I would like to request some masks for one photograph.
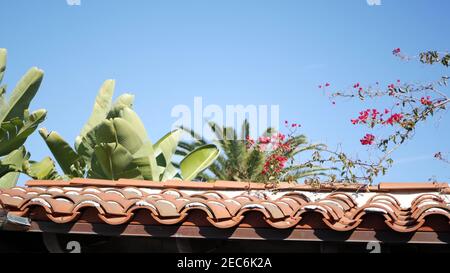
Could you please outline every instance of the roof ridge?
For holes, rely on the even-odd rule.
[[[381,192],[424,191],[440,191],[450,193],[449,183],[439,182],[382,182],[377,185],[358,184],[348,183],[324,183],[317,186],[287,182],[281,182],[276,184],[270,184],[250,182],[225,181],[205,182],[199,182],[172,180],[160,182],[141,180],[121,179],[116,181],[95,179],[75,178],[71,180],[29,180],[25,185],[29,187],[47,187],[51,186],[64,187],[96,186],[99,187],[116,187],[120,188],[124,187],[161,188],[189,189],[204,190],[267,190],[288,191],[293,190],[330,192],[335,191]]]

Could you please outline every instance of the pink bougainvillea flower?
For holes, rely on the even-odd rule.
[[[395,55],[396,55],[400,53],[401,51],[401,49],[400,48],[396,48],[391,52]]]
[[[368,118],[369,118],[370,109],[365,110],[360,112],[359,113],[358,121],[361,123],[366,123]]]
[[[404,116],[400,113],[393,113],[395,114],[391,114],[391,116],[382,124],[386,124],[393,125],[396,123],[400,123],[402,121],[403,117]]]
[[[373,144],[375,140],[375,136],[371,134],[366,134],[360,141],[362,145],[371,145]]]
[[[286,136],[284,134],[280,133],[278,133],[278,138],[282,141],[284,141]]]
[[[432,101],[430,100],[430,96],[426,96],[428,97],[422,97],[420,101],[422,105],[428,106],[432,104]]]
[[[258,144],[259,151],[264,152],[267,150],[267,144],[260,144],[259,146]]]
[[[372,119],[375,120],[377,119],[378,114],[380,114],[376,109],[372,109]]]
[[[268,137],[262,136],[264,137],[260,137],[258,140],[259,143],[262,144],[269,144],[271,142],[271,138],[269,137]]]

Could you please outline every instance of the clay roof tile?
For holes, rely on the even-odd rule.
[[[319,190],[310,186],[290,183],[281,183],[277,191],[272,191],[274,185],[240,182],[220,181],[213,183],[188,182],[178,181],[159,182],[128,180],[112,181],[87,179],[74,179],[70,181],[29,181],[25,187],[0,190],[0,205],[16,215],[29,217],[33,220],[35,216],[32,212],[36,207],[45,214],[49,220],[58,223],[70,223],[82,219],[86,222],[86,212],[98,214],[98,219],[110,225],[119,225],[129,223],[137,212],[161,225],[170,225],[181,224],[198,210],[203,211],[208,223],[218,228],[229,228],[241,225],[252,225],[256,217],[270,227],[280,229],[296,228],[308,219],[321,219],[324,226],[337,231],[348,231],[358,228],[367,219],[374,215],[382,218],[388,228],[398,232],[411,232],[421,229],[430,218],[435,215],[443,216],[450,220],[450,192],[446,183],[418,183],[414,184],[382,183],[378,186],[362,187],[358,185],[344,185],[328,184],[321,186]],[[254,220],[246,222],[248,217]]]

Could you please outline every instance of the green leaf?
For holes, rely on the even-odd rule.
[[[21,120],[17,118],[11,120],[7,122],[2,123],[0,127],[0,156],[3,156],[22,146],[25,142],[28,137],[34,132],[39,124],[44,121],[47,113],[45,110],[39,110],[34,112],[30,115],[26,114],[25,120]]]
[[[135,159],[144,158],[142,162],[146,162],[146,172],[147,174],[151,173],[151,180],[154,181],[160,181],[160,177],[161,171],[158,167],[158,166],[155,154],[154,147],[150,140],[146,140],[148,141],[144,142],[140,150],[135,154],[134,155]],[[142,164],[141,167],[142,169]]]
[[[18,149],[15,150],[1,159],[0,162],[0,177],[10,172],[22,172],[23,170],[23,165],[28,158],[29,158],[29,155],[26,151],[24,147],[23,146]]]
[[[178,172],[178,170],[173,164],[169,162],[164,171],[163,176],[161,180],[161,181],[165,181],[173,179],[177,176]]]
[[[126,93],[118,97],[115,101],[112,107],[107,115],[107,118],[111,118],[120,117],[121,111],[126,108],[131,108],[133,107],[134,99],[134,95]]]
[[[113,93],[114,93],[115,84],[115,80],[106,80],[101,87],[96,98],[92,113],[86,124],[85,124],[76,140],[76,150],[83,137],[90,131],[99,124],[106,118],[111,106]]]
[[[250,125],[247,119],[245,119],[242,125],[241,134],[241,140],[247,140],[247,139],[250,135]]]
[[[264,163],[264,154],[257,149],[253,149],[250,153],[247,153],[247,155],[244,161],[245,163],[244,165],[246,169],[247,179],[255,181],[257,178],[261,173],[263,169]]]
[[[81,158],[71,147],[58,133],[53,131],[49,133],[44,127],[38,131],[44,140],[64,173],[69,176],[76,177],[81,173],[83,173],[85,164]]]
[[[132,154],[136,153],[141,149],[143,142],[130,123],[121,118],[116,118],[112,119],[105,119],[96,127],[92,130],[83,138],[78,147],[77,151],[80,156],[82,156],[85,162],[89,161],[94,151],[95,146],[102,143],[109,143],[120,144]]]
[[[114,137],[113,141],[108,141],[108,139],[102,139],[102,134],[99,132],[96,133],[98,143],[104,143],[102,142],[109,143],[116,142],[123,146],[129,153],[134,154],[140,149],[143,143],[139,135],[134,128],[134,124],[130,123],[124,119],[120,118],[113,119],[114,132]]]
[[[0,189],[7,189],[15,187],[17,183],[20,173],[18,172],[10,172],[0,178]]]
[[[128,107],[125,107],[121,112],[120,117],[122,118],[131,124],[133,128],[143,142],[144,142],[149,139],[148,138],[147,132],[141,120],[134,110]]]
[[[132,108],[133,104],[134,104],[135,96],[131,94],[127,93],[125,93],[121,95],[114,101],[113,108],[126,108],[124,107]]]
[[[140,174],[135,164],[133,164],[133,157],[123,146],[111,143],[103,143],[96,146],[94,150],[94,156],[91,163],[93,173],[94,173],[100,176],[99,178],[115,180],[122,178],[137,178]]]
[[[0,86],[0,109],[3,109],[7,107],[6,92],[6,86]]]
[[[7,56],[7,50],[3,48],[0,48],[0,85],[3,79],[6,68]]]
[[[45,157],[42,161],[39,162],[31,161],[29,163],[26,170],[27,175],[28,175],[34,179],[41,180],[52,180],[59,179],[60,177],[57,172],[56,169],[54,161],[49,157]]]
[[[159,179],[153,179],[153,172],[152,167],[150,163],[149,157],[140,157],[138,158],[134,158],[132,162],[134,165],[135,163],[137,170],[138,168],[139,173],[142,177],[142,179],[147,180],[159,181],[157,180]]]
[[[175,153],[176,150],[183,131],[178,129],[171,132],[167,134],[158,141],[154,146],[155,155],[157,156],[161,154],[164,156],[165,161],[166,165],[171,162],[172,158]]]
[[[31,102],[38,90],[43,78],[43,71],[35,67],[33,67],[23,76],[13,91],[8,103],[7,107],[0,109],[0,123],[9,120],[13,118],[18,118],[23,119],[25,110],[28,109]]]
[[[183,179],[188,181],[193,179],[201,172],[210,166],[216,159],[219,155],[220,151],[215,145],[209,144],[210,145],[205,145],[198,148],[185,157],[180,163],[181,175]]]

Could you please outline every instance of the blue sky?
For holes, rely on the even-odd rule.
[[[354,82],[369,83],[379,81],[386,84],[399,79],[403,81],[432,81],[449,71],[442,68],[402,62],[392,57],[391,50],[398,47],[411,54],[430,49],[447,50],[449,45],[448,29],[450,25],[448,13],[450,2],[445,0],[438,1],[382,0],[380,6],[369,6],[365,0],[320,1],[276,0],[137,0],[131,1],[81,0],[81,6],[69,6],[65,0],[31,1],[27,0],[0,0],[3,24],[0,30],[0,47],[8,48],[9,60],[5,81],[11,88],[28,68],[35,65],[45,70],[44,82],[32,108],[47,108],[49,114],[44,126],[50,130],[56,130],[72,143],[88,117],[97,91],[103,81],[110,78],[116,79],[116,94],[130,92],[136,95],[135,109],[142,118],[152,139],[156,140],[167,132],[175,119],[170,115],[172,107],[179,104],[193,105],[194,96],[202,96],[205,104],[251,104],[280,105],[281,118],[302,123],[302,131],[314,142],[325,142],[332,146],[341,143],[347,152],[363,156],[367,152],[358,141],[367,130],[357,129],[348,122],[361,110],[370,106],[359,103],[340,101],[334,106],[316,87],[320,83],[329,82],[336,88],[350,87]],[[400,149],[393,158],[398,162],[385,177],[379,177],[376,181],[424,181],[434,175],[441,180],[450,180],[449,167],[432,159],[432,154],[438,151],[449,152],[450,127],[447,116],[439,122],[430,121],[417,132],[415,139]],[[51,153],[37,134],[28,139],[27,146],[36,160]]]

